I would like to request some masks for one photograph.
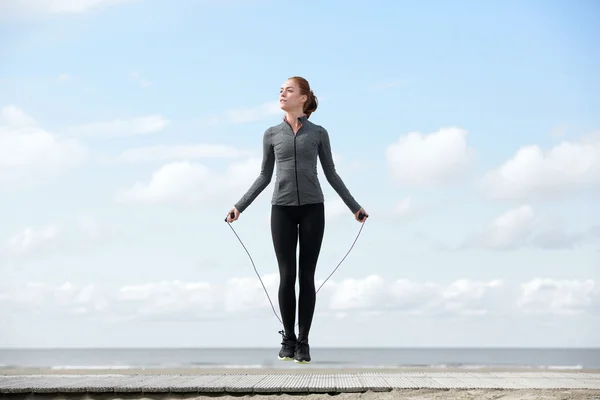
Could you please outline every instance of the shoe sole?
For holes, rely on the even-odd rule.
[[[278,357],[279,360],[284,361],[290,361],[294,359],[290,357],[289,357]]]
[[[311,362],[309,361],[304,361],[294,360],[295,363],[302,364],[307,364]]]

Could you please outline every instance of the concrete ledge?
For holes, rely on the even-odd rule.
[[[327,373],[237,374],[91,374],[87,375],[75,374],[0,375],[0,393],[6,394],[79,393],[201,393],[224,394],[266,394],[375,392],[385,392],[400,389],[594,389],[600,391],[600,373],[567,372],[398,372],[396,373]]]

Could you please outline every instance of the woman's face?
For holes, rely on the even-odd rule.
[[[280,90],[280,94],[279,98],[280,102],[280,108],[285,111],[298,111],[303,112],[303,105],[306,100],[306,96],[300,94],[300,90],[298,84],[293,80],[287,80],[282,86]]]

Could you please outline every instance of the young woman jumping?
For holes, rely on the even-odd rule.
[[[317,175],[317,158],[319,158],[327,180],[359,222],[363,222],[368,215],[351,194],[335,170],[329,136],[326,129],[307,120],[318,107],[317,99],[305,78],[295,76],[287,79],[280,90],[280,108],[286,112],[281,123],[266,129],[263,138],[263,156],[260,174],[249,189],[227,214],[227,222],[234,222],[265,188],[271,181],[275,163],[277,167],[271,211],[271,230],[273,244],[278,264],[280,277],[278,300],[284,328],[279,359],[305,363],[311,361],[308,339],[314,313],[316,297],[314,278],[325,227],[324,197]],[[298,306],[299,333],[295,334],[295,320],[296,302],[295,287],[297,267],[296,256],[298,241],[300,248],[298,264],[299,293]],[[363,220],[358,217],[360,213],[364,214]]]

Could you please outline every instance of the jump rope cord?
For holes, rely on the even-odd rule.
[[[277,313],[266,288],[257,270],[254,262],[249,252],[244,244],[236,232],[231,225],[231,223],[227,223],[241,244],[248,255],[250,259],[253,266],[254,270],[260,281],[274,314],[281,324],[284,325],[281,319]],[[359,231],[352,245],[348,251],[336,267],[331,273],[319,287],[315,293],[316,295],[323,286],[335,272],[346,258],[350,252],[353,248],[359,237],[364,225],[366,218],[364,218]],[[295,325],[298,326],[298,324]]]

